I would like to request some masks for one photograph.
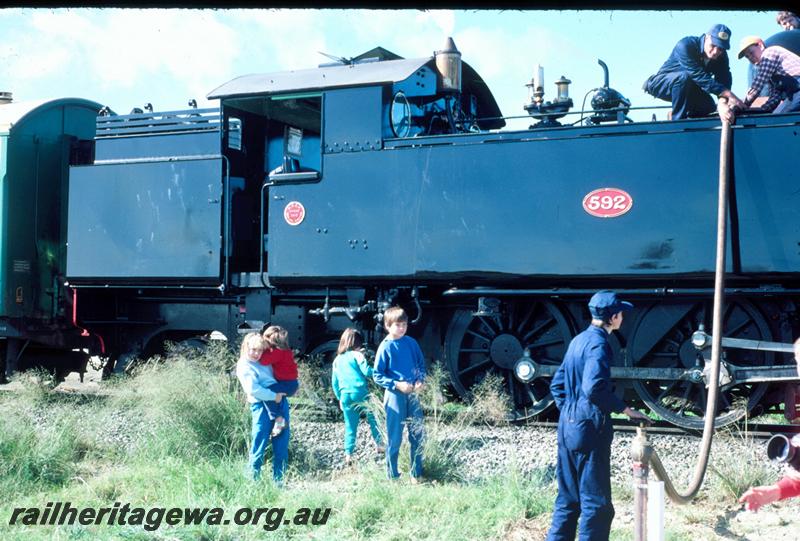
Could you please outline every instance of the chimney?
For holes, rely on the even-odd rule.
[[[441,86],[440,90],[446,92],[461,92],[461,75],[462,71],[461,54],[457,49],[452,38],[448,37],[445,41],[443,49],[434,53],[436,66],[441,76]]]

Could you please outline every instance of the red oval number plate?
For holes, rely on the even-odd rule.
[[[630,195],[622,189],[606,187],[595,190],[586,195],[583,200],[583,207],[586,212],[595,217],[608,218],[618,217],[628,212],[632,207],[633,201]]]

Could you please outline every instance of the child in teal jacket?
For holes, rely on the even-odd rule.
[[[357,431],[361,414],[365,414],[378,453],[383,453],[382,439],[373,414],[366,405],[366,401],[369,395],[368,382],[372,377],[372,369],[369,365],[362,351],[363,338],[360,332],[353,328],[348,328],[342,334],[332,369],[332,383],[334,394],[339,402],[344,415],[345,429],[344,443],[346,463],[350,464],[355,448]]]

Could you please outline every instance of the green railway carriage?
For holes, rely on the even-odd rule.
[[[0,226],[2,233],[0,249],[0,360],[9,374],[16,365],[21,367],[42,356],[42,349],[61,350],[59,364],[65,365],[58,370],[67,372],[80,367],[82,355],[69,351],[79,348],[91,339],[72,324],[70,299],[64,285],[64,270],[66,254],[66,217],[69,164],[91,161],[91,142],[95,133],[95,121],[101,105],[84,99],[68,98],[30,102],[13,102],[7,93],[0,95]],[[64,355],[74,362],[64,362]]]

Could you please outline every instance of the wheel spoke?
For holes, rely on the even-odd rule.
[[[514,379],[513,375],[509,372],[507,376],[508,382],[508,387],[512,405],[516,406],[517,402],[515,390]]]
[[[498,332],[494,329],[491,326],[485,319],[484,317],[480,316],[477,318],[481,323],[487,330],[492,337],[497,336]]]
[[[529,347],[535,347],[540,348],[557,344],[564,343],[562,338],[556,337],[549,340],[545,340],[540,342],[536,342],[532,343]]]
[[[698,407],[703,408],[703,413],[704,411],[703,417],[705,417],[705,408],[707,404],[708,399],[706,390],[704,384],[699,386],[700,397],[700,401],[697,405]]]
[[[668,395],[669,391],[673,389],[678,383],[678,380],[674,380],[676,381],[673,381],[660,393],[656,399],[656,402],[661,403],[662,400]]]
[[[459,371],[458,374],[462,376],[467,373],[471,372],[479,368],[492,364],[491,358],[487,356],[485,359],[475,364],[469,366]]]
[[[686,390],[682,397],[684,401],[684,403],[688,403],[690,394],[691,394],[692,388],[692,383],[691,385],[690,383],[686,385]]]
[[[467,329],[467,333],[475,337],[488,343],[490,343],[491,339],[483,335],[471,330]]]
[[[725,304],[722,315],[722,319],[724,323],[725,322],[728,318],[732,311],[735,306],[735,304]],[[710,309],[713,310],[713,304]]]
[[[548,364],[552,365],[555,364],[559,364],[561,363],[561,359],[554,359],[550,357],[544,356],[539,356],[541,357],[537,357],[536,361],[540,364]],[[547,363],[543,362],[545,361],[549,361]]]
[[[674,359],[676,355],[676,352],[673,352],[669,351],[667,352],[659,352],[651,354],[651,357],[668,358]]]
[[[742,323],[739,324],[734,328],[724,332],[724,335],[728,337],[733,337],[737,335],[739,331],[748,326],[753,324],[753,321],[749,319],[745,319]]]
[[[721,410],[723,406],[726,410],[730,408],[732,404],[728,398],[728,394],[727,392],[725,393],[719,393],[720,403],[721,401],[720,408]]]
[[[517,334],[520,334],[527,325],[530,319],[533,315],[535,310],[535,304],[527,311],[516,330]]]
[[[523,342],[529,342],[533,336],[537,335],[543,330],[556,322],[553,318],[548,318],[532,330],[525,334],[522,339]]]

